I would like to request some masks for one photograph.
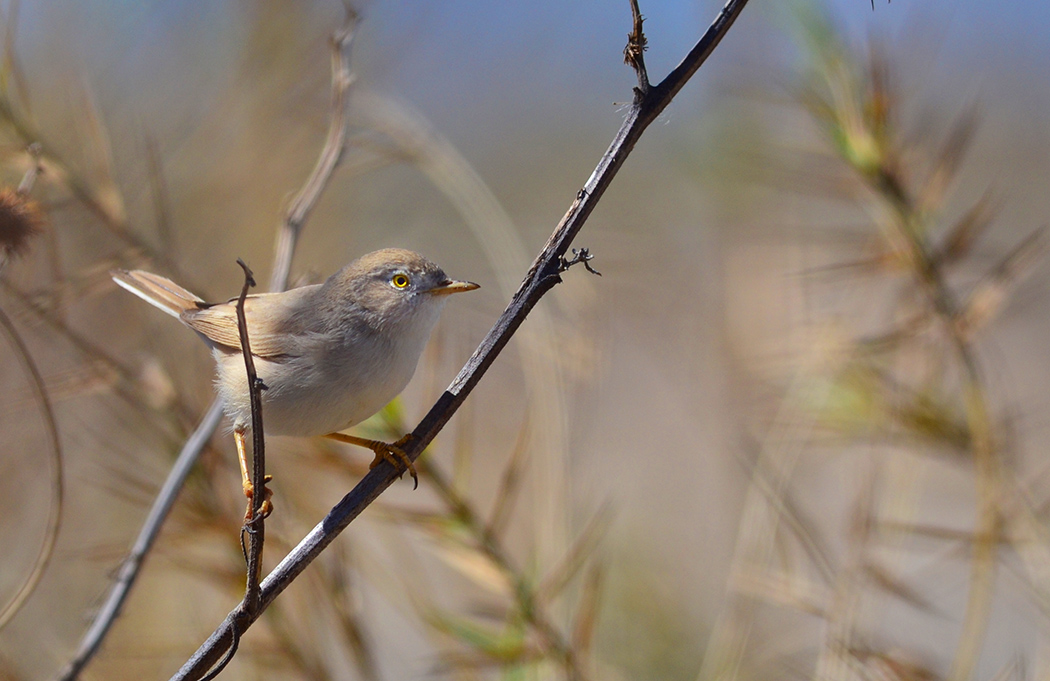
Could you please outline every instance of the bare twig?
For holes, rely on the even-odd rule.
[[[73,681],[96,653],[128,596],[140,569],[190,471],[222,418],[222,406],[220,400],[215,400],[183,447],[171,471],[163,484],[129,555],[123,564],[112,589],[81,642],[78,652],[59,677],[59,681]],[[330,129],[329,138],[320,154],[321,159],[333,157],[338,161],[347,125],[345,93],[345,84],[349,79],[349,47],[357,17],[349,8],[347,22],[333,37],[333,47],[339,51],[339,58],[333,57],[333,102],[330,116],[335,130],[336,120],[341,131],[335,135]],[[294,201],[294,230],[279,238],[271,290],[277,291],[285,289],[292,256],[302,226],[332,174],[330,169],[322,173],[315,170],[298,196],[310,196],[310,200]],[[319,159],[318,168],[329,166]],[[5,104],[0,100],[0,115]]]
[[[595,269],[590,265],[590,261],[594,259],[594,255],[590,253],[588,248],[585,247],[580,249],[572,248],[572,258],[561,257],[559,264],[559,272],[566,271],[573,266],[582,263],[587,271],[598,276],[602,276],[600,272]]]
[[[264,439],[261,404],[261,391],[265,387],[258,378],[250,348],[248,331],[244,308],[248,290],[255,285],[253,273],[243,260],[238,258],[237,263],[244,271],[244,282],[236,306],[236,311],[241,352],[244,359],[249,392],[253,441],[252,494],[249,509],[249,514],[242,529],[242,543],[245,532],[249,538],[246,552],[247,574],[245,595],[240,607],[241,614],[235,621],[239,626],[232,631],[232,640],[227,652],[220,662],[205,675],[202,681],[213,679],[229,664],[236,652],[242,631],[241,626],[245,627],[259,607],[259,580],[261,573],[261,561],[265,535],[265,513],[261,510],[266,500]]]
[[[267,389],[258,377],[250,347],[250,342],[244,308],[249,288],[256,286],[253,273],[243,260],[238,258],[237,263],[243,270],[245,279],[236,307],[239,338],[246,371],[250,402],[251,423],[253,438],[253,451],[252,484],[254,492],[250,504],[250,517],[246,519],[244,529],[248,535],[247,568],[248,566],[245,606],[249,612],[254,612],[258,604],[258,592],[264,536],[264,525],[265,515],[262,511],[267,496],[265,486],[265,442],[261,401],[261,390]]]
[[[358,14],[347,4],[345,24],[332,36],[332,98],[329,131],[318,161],[306,182],[293,200],[278,234],[273,271],[270,286],[270,291],[281,291],[286,287],[296,246],[301,228],[308,214],[313,208],[342,158],[344,150],[348,124],[348,94],[352,79],[350,68],[350,52],[358,21]]]
[[[560,261],[645,129],[660,114],[716,47],[747,4],[747,0],[729,0],[707,31],[678,66],[662,81],[645,92],[636,88],[634,100],[625,120],[610,146],[535,260],[508,306],[459,374],[412,433],[413,437],[404,451],[414,461],[453,415],[542,296],[561,281],[557,271]],[[398,472],[384,461],[369,472],[279,564],[261,584],[260,611],[264,609],[373,501],[398,478]],[[242,611],[239,607],[233,611],[172,678],[177,679],[198,679],[227,649],[238,624]]]
[[[61,681],[70,681],[77,678],[96,653],[123,606],[137,577],[141,567],[189,474],[221,419],[223,414],[221,403],[216,399],[208,409],[194,433],[188,438],[162,486],[128,555],[121,565],[113,586],[91,625],[81,641],[77,653],[57,678]]]
[[[632,31],[628,35],[628,42],[624,49],[624,61],[636,71],[639,83],[638,88],[643,94],[649,90],[650,85],[644,61],[644,52],[648,49],[647,40],[643,31],[644,18],[641,14],[638,0],[629,0],[633,19]]]
[[[0,630],[4,627],[19,610],[35,589],[48,565],[58,537],[63,507],[63,461],[56,420],[44,380],[26,345],[10,318],[0,308],[0,326],[14,349],[16,357],[26,374],[43,418],[47,435],[52,496],[45,533],[39,551],[24,581],[15,592],[10,601],[0,608]],[[13,230],[19,235],[0,249],[0,273],[4,268],[10,255],[18,253],[23,248],[18,241],[24,243],[35,234],[37,224],[24,215],[23,229]],[[22,198],[30,192],[40,171],[38,145],[29,145],[28,151],[34,162],[25,174],[17,189],[17,194]],[[17,12],[17,2],[10,11]]]
[[[0,611],[0,630],[4,627],[17,612],[35,589],[48,565],[56,543],[61,521],[64,494],[62,454],[55,417],[43,378],[31,356],[27,347],[8,316],[0,308],[0,326],[15,350],[15,355],[27,374],[43,418],[48,441],[48,459],[51,472],[50,476],[52,497],[43,541],[33,565],[25,580],[10,600]]]

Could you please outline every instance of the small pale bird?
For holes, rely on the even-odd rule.
[[[373,415],[402,391],[412,376],[425,345],[450,294],[474,290],[478,284],[450,279],[440,267],[417,253],[401,249],[384,249],[362,256],[320,284],[280,292],[249,295],[244,305],[249,341],[258,377],[263,381],[262,402],[264,432],[269,435],[322,436],[372,449],[376,456],[371,466],[385,459],[401,470],[416,471],[401,448],[409,436],[391,444],[339,433]],[[235,298],[223,303],[208,303],[168,279],[148,272],[119,270],[110,273],[117,284],[178,319],[195,331],[210,347],[217,366],[216,387],[233,426],[245,494],[253,497],[244,440],[251,426],[250,403],[245,366],[240,347]],[[265,513],[273,509],[266,489]]]

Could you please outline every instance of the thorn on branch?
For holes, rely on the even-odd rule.
[[[574,248],[572,249],[573,258],[567,259],[563,256],[559,257],[558,270],[559,273],[564,272],[574,265],[582,263],[587,271],[598,276],[602,276],[600,272],[595,269],[590,265],[590,261],[595,257],[590,253],[588,248],[584,247],[579,249]]]

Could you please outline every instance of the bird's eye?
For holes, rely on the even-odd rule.
[[[406,274],[402,273],[395,273],[391,279],[391,283],[395,288],[400,289],[404,289],[408,287],[410,283],[410,279]]]

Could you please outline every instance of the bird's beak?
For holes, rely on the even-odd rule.
[[[451,280],[437,286],[429,290],[429,293],[436,295],[446,295],[474,290],[479,288],[478,284],[467,281],[459,281]]]

